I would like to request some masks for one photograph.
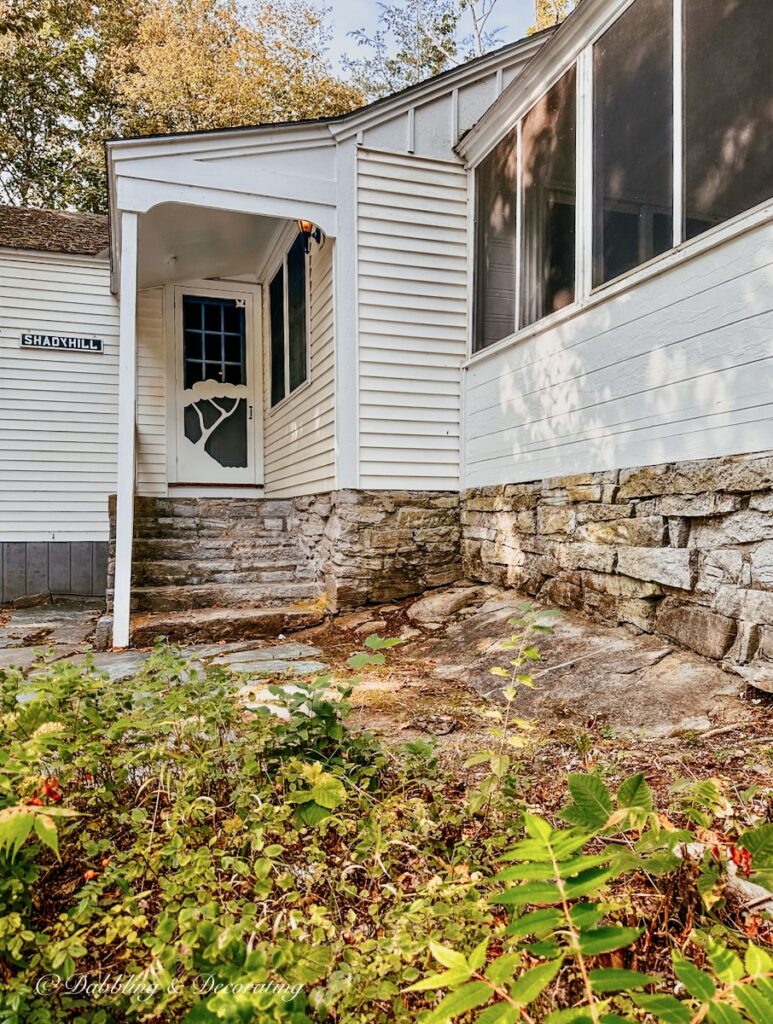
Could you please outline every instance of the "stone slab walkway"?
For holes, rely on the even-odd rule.
[[[658,737],[721,728],[737,714],[746,685],[714,664],[652,636],[594,624],[568,613],[551,620],[556,634],[538,638],[543,657],[533,671],[538,687],[518,693],[518,714],[545,724],[584,728],[591,722],[614,731]],[[260,638],[230,643],[193,644],[182,648],[194,665],[213,663],[243,676],[244,693],[250,704],[272,702],[265,685],[272,680],[291,685],[291,678],[320,674],[330,665],[343,665],[348,655],[361,648],[366,636],[373,632],[405,639],[391,661],[435,686],[454,683],[490,700],[501,699],[502,680],[490,673],[493,666],[507,665],[509,654],[501,646],[511,631],[508,622],[524,599],[516,593],[489,586],[471,585],[436,590],[420,598],[342,616],[310,629],[290,641]],[[0,611],[0,670],[15,665],[27,671],[46,647],[46,660],[84,661],[86,640],[93,635],[98,609],[54,607]],[[95,665],[117,683],[132,676],[149,656],[148,649],[93,654]],[[385,678],[374,678],[363,685],[389,687]],[[421,704],[421,691],[414,698]]]
[[[582,727],[592,723],[609,726],[613,731],[638,732],[655,737],[690,731],[701,732],[721,726],[732,719],[746,686],[743,681],[700,657],[647,634],[635,635],[621,627],[605,627],[569,614],[544,620],[555,629],[554,635],[535,637],[542,659],[532,667],[536,689],[520,688],[517,699],[518,715],[542,722]],[[473,607],[456,604],[454,619],[438,634],[415,644],[417,655],[432,662],[436,676],[471,686],[480,696],[501,701],[502,679],[490,673],[493,666],[508,666],[512,653],[501,646],[512,631],[507,621],[518,613],[524,597],[505,591],[479,602],[488,592],[478,589]]]

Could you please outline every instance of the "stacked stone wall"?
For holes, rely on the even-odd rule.
[[[460,552],[459,495],[455,492],[410,492],[343,490],[328,494],[294,499],[293,530],[308,546],[319,567],[320,577],[324,582],[330,611],[349,610],[369,604],[399,599],[455,582],[461,575]]]
[[[719,662],[751,683],[773,690],[773,454],[755,455],[578,475],[523,484],[486,487],[467,491],[462,498],[462,557],[464,573],[472,578],[518,588],[558,606],[578,610],[595,619],[662,635]]]
[[[221,606],[301,601],[323,592],[330,611],[347,611],[370,604],[397,600],[457,581],[461,576],[458,492],[410,492],[342,490],[313,496],[284,499],[220,498],[136,499],[133,580],[135,606],[157,610],[173,601],[175,607],[202,607],[203,600]],[[115,520],[115,499],[110,500],[111,538],[109,588],[113,587]]]

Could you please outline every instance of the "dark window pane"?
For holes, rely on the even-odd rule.
[[[288,291],[289,353],[290,393],[307,380],[306,277],[306,262],[305,243],[303,237],[299,234],[289,251],[287,259]]]
[[[190,329],[201,330],[203,322],[203,311],[202,300],[194,297],[185,296],[183,300],[183,325],[185,329],[192,328]]]
[[[224,379],[226,383],[237,385],[245,383],[242,364],[236,364],[230,363],[224,365]]]
[[[773,2],[769,0],[685,0],[685,190],[687,238],[692,237],[773,197]]]
[[[241,362],[243,357],[242,354],[242,341],[240,337],[236,336],[225,336],[224,341],[224,346],[225,360],[228,362]]]
[[[594,45],[594,285],[600,285],[665,251],[672,246],[672,238],[660,228],[656,230],[656,214],[669,219],[673,214],[673,35],[672,0],[637,0]]]
[[[513,333],[515,329],[516,246],[515,241],[516,173],[517,158],[516,133],[513,129],[483,161],[478,168],[476,180],[477,202],[476,249],[475,350],[478,351]]]
[[[271,405],[275,405],[285,397],[284,328],[284,273],[281,267],[269,285],[270,328],[271,338],[270,350],[271,358]]]
[[[218,361],[222,359],[222,336],[219,334],[207,333],[205,336],[205,359],[213,361]]]
[[[241,333],[243,324],[244,313],[244,309],[236,306],[235,302],[223,305],[224,325],[224,331],[232,333]]]
[[[576,72],[573,67],[525,116],[522,128],[523,191],[522,326],[527,326],[574,301],[575,291],[576,117]]]
[[[222,304],[218,301],[204,304],[204,326],[206,330],[220,332],[222,328]]]
[[[217,362],[209,362],[205,364],[205,379],[210,380],[223,381],[223,364],[219,361]]]
[[[201,359],[203,356],[203,336],[201,332],[197,330],[189,330],[184,331],[184,358]]]
[[[203,363],[199,361],[186,360],[184,365],[185,369],[184,378],[184,388],[188,389],[194,386],[195,384],[203,379]]]

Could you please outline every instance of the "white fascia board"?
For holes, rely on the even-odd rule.
[[[507,66],[529,63],[550,37],[546,31],[516,42],[468,63],[462,64],[446,73],[435,77],[386,99],[354,111],[344,119],[330,122],[328,126],[331,135],[339,141],[349,138],[361,131],[421,106],[462,86],[474,82]]]
[[[221,157],[231,154],[235,151],[268,148],[292,149],[312,145],[332,144],[327,122],[314,123],[302,122],[296,123],[228,128],[220,130],[173,134],[113,140],[106,143],[109,159],[114,160],[127,160],[164,155],[180,156],[184,155]]]
[[[456,146],[456,151],[469,167],[475,167],[517,122],[566,71],[576,60],[581,49],[601,35],[634,0],[584,0],[573,13],[559,26],[521,75],[512,82]]]

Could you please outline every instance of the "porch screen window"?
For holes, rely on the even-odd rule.
[[[685,234],[688,239],[773,197],[773,2],[764,0],[685,0],[685,102],[684,123],[685,145]]]
[[[594,83],[594,249],[593,284],[599,286],[673,247],[673,0],[637,0],[595,44],[593,59]]]
[[[512,334],[515,328],[516,238],[516,174],[517,156],[516,133],[513,129],[483,161],[477,170],[477,235],[475,325],[475,351],[480,350]]]
[[[575,296],[576,127],[576,71],[573,67],[529,112],[523,120],[521,146],[523,168],[522,183],[523,253],[522,259],[521,326],[525,327],[572,303]]]
[[[308,379],[308,330],[307,325],[308,299],[307,276],[307,256],[303,237],[298,234],[269,285],[270,354],[271,358],[271,405],[275,405],[291,394]]]

